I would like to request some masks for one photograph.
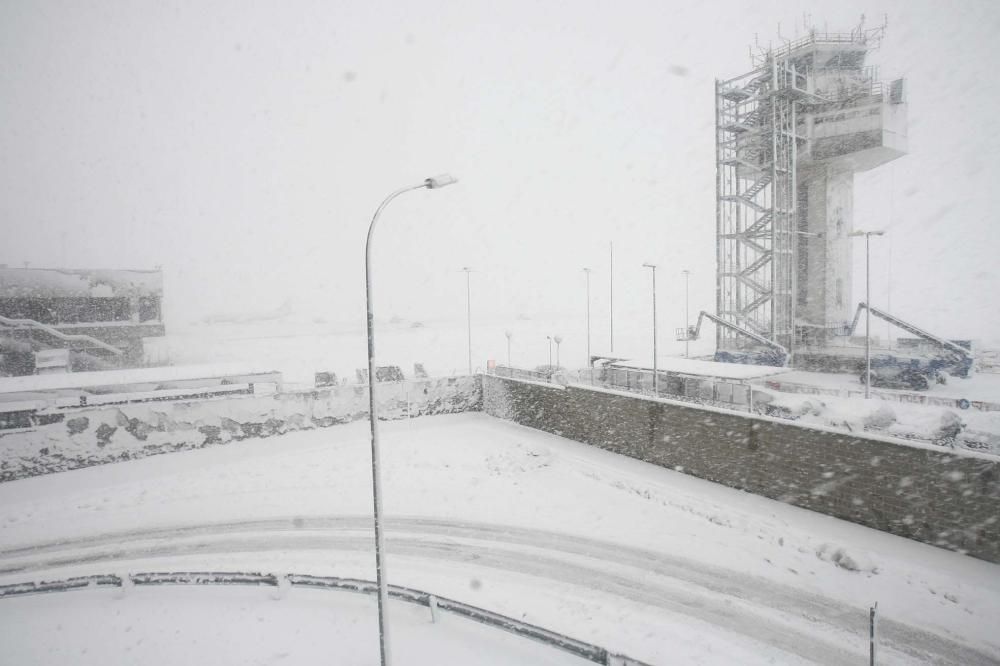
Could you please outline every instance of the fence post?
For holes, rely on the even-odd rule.
[[[876,645],[877,601],[874,606],[870,608],[870,666],[875,666],[876,662]]]
[[[428,595],[428,604],[430,609],[431,617],[431,622],[436,624],[438,611],[437,600],[434,595]]]

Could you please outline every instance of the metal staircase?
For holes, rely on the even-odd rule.
[[[125,353],[120,349],[88,335],[64,333],[55,328],[31,319],[14,319],[0,315],[0,329],[9,329],[15,331],[41,332],[69,344],[64,346],[73,349],[89,349],[98,348],[117,356],[121,356]]]
[[[738,328],[753,330],[785,348],[791,348],[794,325],[792,237],[795,211],[796,96],[804,78],[793,63],[771,58],[766,65],[742,77],[716,84],[717,174],[717,313]],[[739,348],[746,345],[747,337],[733,328],[721,326],[717,329],[717,348]]]

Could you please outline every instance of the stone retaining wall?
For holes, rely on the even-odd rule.
[[[488,414],[712,481],[922,542],[962,552],[993,562],[1000,562],[1000,461],[989,457],[824,430],[742,413],[714,410],[580,386],[559,387],[495,377],[483,377],[483,408]]]

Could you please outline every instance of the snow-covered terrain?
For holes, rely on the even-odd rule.
[[[335,371],[339,377],[354,378],[356,369],[366,366],[366,340],[362,310],[356,320],[338,323],[303,321],[294,317],[265,321],[168,325],[166,338],[146,338],[147,360],[153,363],[178,365],[201,364],[243,365],[243,371],[265,369],[283,372],[287,384],[312,384],[315,371]],[[552,347],[552,361],[570,368],[587,367],[586,320],[583,314],[577,317],[555,316],[535,320],[527,317],[504,317],[476,312],[472,321],[472,369],[484,370],[489,360],[507,363],[507,331],[511,331],[511,365],[528,369],[549,363],[550,344],[546,336],[561,336],[562,345]],[[415,362],[424,364],[432,377],[468,373],[468,340],[465,318],[452,320],[376,320],[376,354],[379,365],[399,365],[408,378]],[[640,358],[650,354],[651,341],[645,329],[623,325],[616,335],[615,353],[626,358]],[[672,341],[664,333],[660,346],[660,355],[683,354],[685,343]],[[711,353],[715,336],[706,334],[701,341],[691,344],[691,353]],[[608,353],[595,323],[593,329],[593,353]]]
[[[372,641],[363,638],[377,635],[375,598],[298,589],[278,601],[267,590],[230,588],[224,589],[131,589],[126,595],[88,590],[55,596],[38,596],[9,600],[1,631],[4,663],[27,665],[57,663],[102,666],[109,664],[237,664],[241,665],[296,664],[372,664]],[[427,610],[401,604],[392,606],[394,663],[480,664],[487,666],[530,664],[558,666],[584,666],[588,661],[533,641],[521,639],[458,617],[444,616],[432,625]]]
[[[382,432],[389,580],[506,614],[653,663],[859,663],[866,657],[868,606],[880,603],[880,663],[995,663],[1000,657],[995,627],[1000,616],[1000,567],[757,497],[476,413],[387,423]],[[0,484],[0,584],[89,573],[212,569],[308,573],[373,578],[368,426],[359,423]],[[331,617],[360,619],[349,646],[364,664],[377,660],[374,624],[350,611],[371,602],[332,593],[320,600],[297,590],[277,602],[258,590],[150,589],[115,606],[103,590],[0,601],[1,641],[17,652],[58,661],[100,640],[104,660],[136,662],[125,649],[169,629],[179,650],[209,649],[213,663],[244,663],[183,620],[170,618],[207,593],[223,621],[276,628],[265,649],[303,659],[303,639],[279,630],[317,604],[332,608]],[[135,613],[129,634],[55,630],[90,608],[95,615]],[[415,648],[400,663],[442,663]],[[43,611],[47,621],[13,623],[13,619]],[[156,599],[169,599],[171,610],[151,612]]]

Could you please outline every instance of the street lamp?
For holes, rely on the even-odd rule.
[[[393,199],[406,192],[419,189],[437,189],[458,182],[448,173],[426,179],[419,184],[405,187],[395,191],[385,198],[375,212],[368,231],[365,249],[366,296],[367,322],[369,409],[371,436],[371,446],[376,568],[380,650],[381,666],[388,666],[391,662],[387,610],[388,604],[387,577],[384,556],[384,542],[381,524],[382,504],[377,408],[375,398],[375,386],[376,382],[372,287],[372,264],[371,255],[373,232],[382,212]]]
[[[587,302],[586,306],[587,316],[587,335],[586,339],[587,351],[587,367],[589,368],[591,364],[591,341],[590,328],[591,324],[590,309],[590,277],[591,269],[585,267],[583,270],[586,276],[586,284]]]
[[[507,341],[507,366],[511,368],[511,352],[510,354],[511,346],[512,332],[506,329],[505,334]]]
[[[689,357],[689,343],[690,339],[689,324],[689,270],[686,269],[682,271],[685,278],[685,358]]]
[[[560,345],[562,341],[562,337],[557,335],[552,338],[556,344],[556,366],[557,368],[561,367],[560,356]]]
[[[871,370],[871,340],[870,315],[870,236],[882,236],[885,231],[866,231],[856,230],[849,233],[849,237],[865,237],[866,266],[866,301],[865,299],[866,321],[865,352],[866,363],[865,376],[865,398],[870,400]]]
[[[553,368],[552,361],[552,342],[553,340],[551,336],[546,336],[549,342],[549,355],[548,370],[551,372]]]
[[[467,321],[468,343],[468,361],[469,375],[472,376],[472,359],[471,336],[471,295],[470,276],[472,269],[468,267],[463,267],[462,270],[466,273],[467,281]]]
[[[653,309],[653,380],[654,394],[658,397],[658,372],[657,349],[657,328],[656,305],[656,284],[655,273],[657,266],[649,263],[644,263],[643,266],[651,269],[652,273],[652,287]]]

